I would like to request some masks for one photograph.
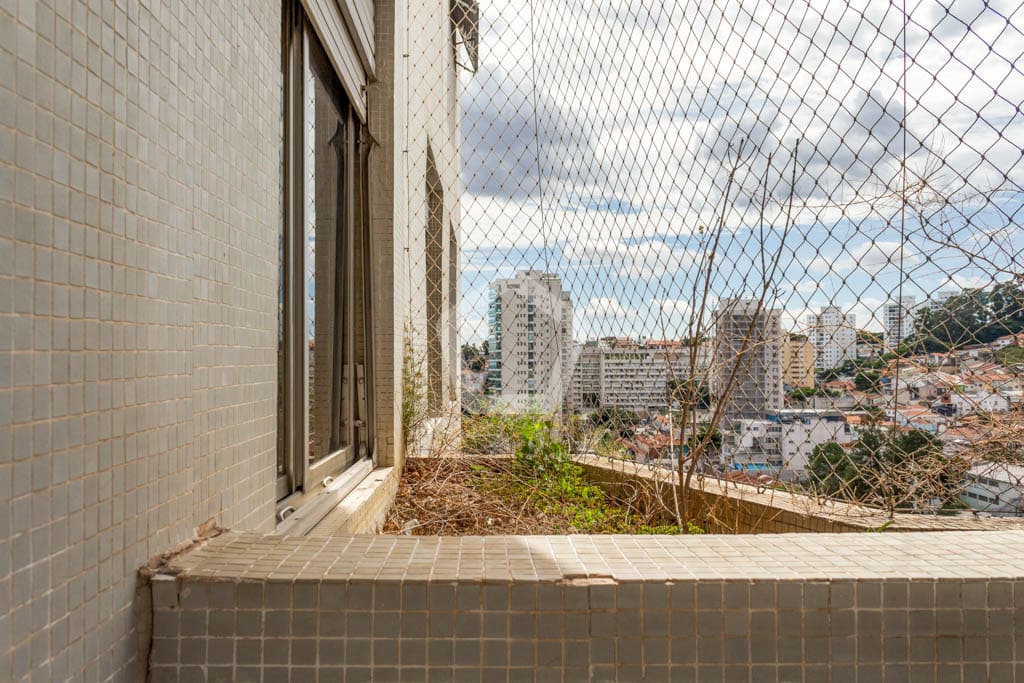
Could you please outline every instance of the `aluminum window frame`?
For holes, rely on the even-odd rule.
[[[305,215],[307,197],[313,190],[307,179],[307,132],[311,126],[306,110],[306,82],[310,73],[316,78],[309,51],[314,40],[322,53],[326,53],[322,42],[299,2],[284,2],[282,22],[283,124],[282,290],[283,298],[283,362],[282,421],[283,435],[279,439],[278,470],[283,456],[284,472],[276,477],[275,496],[280,519],[353,465],[372,460],[373,390],[371,280],[368,173],[369,137],[356,109],[333,65],[328,62],[332,78],[324,86],[345,105],[337,111],[344,124],[344,152],[339,154],[340,194],[334,202],[342,217],[336,220],[335,248],[341,260],[334,263],[335,306],[331,326],[342,331],[332,339],[331,367],[325,369],[337,398],[331,403],[330,433],[341,445],[314,462],[310,457],[310,351],[306,303],[307,241],[311,234]],[[362,336],[362,363],[356,359],[357,335]],[[357,327],[357,317],[361,317],[363,325]]]

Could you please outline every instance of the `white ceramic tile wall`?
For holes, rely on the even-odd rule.
[[[209,521],[237,530],[269,531],[273,528],[281,119],[281,0],[0,0],[0,680],[134,680],[136,659],[132,606],[137,567],[192,537],[196,527]],[[395,82],[408,52],[405,3],[376,1],[377,80],[370,85],[372,227],[374,232],[379,463],[390,464],[399,456],[399,372],[408,293],[418,291],[407,262],[423,258],[405,250],[409,206],[423,206],[422,180],[405,186],[407,154],[422,157],[428,136],[407,134],[406,98],[428,98],[435,153],[444,158],[447,183],[457,188],[456,102],[443,0],[418,19],[438,38],[417,43],[418,55],[431,64],[419,89]]]
[[[273,492],[280,133],[280,1],[0,0],[0,680],[134,680],[133,598],[136,569],[150,557],[187,539],[207,519],[232,528],[269,530],[273,523]]]

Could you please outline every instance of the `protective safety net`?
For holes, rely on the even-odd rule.
[[[797,490],[897,511],[969,510],[1008,515],[1024,511],[1024,208],[1024,7],[1013,1],[630,2],[613,0],[451,0],[450,23],[456,74],[417,63],[421,3],[409,2],[409,67],[422,73],[409,90],[405,116],[412,136],[431,115],[429,103],[458,97],[460,122],[421,159],[410,159],[410,185],[426,182],[426,192],[409,192],[410,242],[425,240],[427,291],[409,293],[409,326],[424,328],[426,345],[408,350],[431,415],[450,414],[461,426],[461,450],[502,452],[502,416],[529,414],[553,421],[573,453],[624,459],[689,475]]]

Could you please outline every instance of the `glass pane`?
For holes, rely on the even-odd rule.
[[[279,270],[277,348],[277,476],[287,475],[286,418],[286,366],[287,362],[285,340],[284,298],[285,294],[285,259],[283,217],[282,215],[282,228],[279,234]]]
[[[307,251],[305,255],[305,311],[308,352],[308,397],[309,457],[311,461],[322,458],[348,443],[343,427],[345,312],[343,290],[345,259],[344,155],[347,149],[346,111],[326,56],[312,38],[308,38],[304,90],[304,113],[305,223]]]
[[[426,193],[428,201],[425,240],[426,270],[427,372],[427,402],[430,410],[439,411],[442,407],[442,336],[443,268],[443,215],[444,209],[441,179],[437,171],[434,158],[428,145],[426,179]]]
[[[287,216],[287,209],[285,169],[286,141],[287,136],[285,116],[288,94],[288,88],[282,88],[281,93],[279,115],[279,127],[281,134],[279,141],[279,205],[280,209],[278,237],[279,241],[279,256],[277,326],[277,429],[276,470],[278,478],[288,475],[287,459],[288,453],[286,441],[287,428],[286,415],[286,377],[287,358],[285,341],[286,327],[285,319],[286,273],[286,252],[285,247]],[[288,66],[287,50],[282,54],[282,78],[287,83]]]

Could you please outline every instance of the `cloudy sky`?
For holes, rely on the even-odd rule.
[[[789,327],[799,327],[808,312],[831,302],[856,315],[858,325],[879,330],[879,308],[898,293],[921,300],[940,291],[988,284],[1011,276],[1024,248],[1021,220],[1024,179],[1024,13],[1018,0],[908,2],[906,16],[890,2],[646,2],[618,0],[481,0],[480,71],[462,77],[462,161],[463,339],[477,341],[485,336],[487,286],[527,266],[559,273],[574,296],[576,339],[605,334],[660,337],[685,336],[708,271],[711,301],[731,296],[759,296],[764,281]]]

